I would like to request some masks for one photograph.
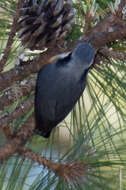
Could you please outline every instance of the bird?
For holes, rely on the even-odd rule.
[[[94,61],[96,50],[90,42],[82,42],[77,45],[73,51],[54,58],[38,72],[36,83],[34,107],[35,111],[35,127],[34,132],[37,134],[46,138],[49,138],[52,130],[55,127],[68,115],[75,105],[78,100],[81,96],[86,86],[87,76],[92,65]]]

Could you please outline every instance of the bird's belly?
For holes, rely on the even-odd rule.
[[[64,119],[67,115],[72,109],[83,92],[84,88],[84,85],[78,84],[76,85],[72,82],[71,84],[69,80],[69,83],[62,85],[61,85],[57,88],[58,85],[50,87],[51,88],[47,89],[46,93],[43,92],[39,98],[36,99],[40,100],[41,99],[39,106],[39,108],[41,111],[41,117],[47,120],[56,121],[56,120],[59,122]]]

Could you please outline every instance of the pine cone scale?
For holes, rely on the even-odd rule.
[[[59,0],[56,5],[53,12],[53,15],[56,16],[62,11],[63,7],[63,0]]]
[[[66,0],[24,0],[24,4],[22,8],[21,9],[22,18],[19,20],[18,24],[19,36],[21,39],[23,45],[28,48],[33,50],[36,49],[42,49],[49,46],[54,43],[55,44],[59,43],[68,36],[72,29],[72,25],[74,24],[74,9],[73,9],[71,4]]]

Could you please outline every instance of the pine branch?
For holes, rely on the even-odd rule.
[[[120,3],[117,10],[116,11],[116,15],[121,18],[122,18],[123,14],[122,13],[123,8],[126,4],[126,0],[120,0]]]
[[[52,171],[59,177],[65,181],[68,185],[73,186],[76,184],[80,184],[79,185],[83,182],[83,178],[88,169],[88,165],[81,162],[72,162],[65,164],[64,164],[57,162],[53,162],[49,160],[48,160],[44,157],[42,157],[39,155],[24,147],[22,148],[20,148],[18,152],[23,158],[28,158],[35,162],[37,162],[45,167],[46,167]]]
[[[91,23],[94,17],[95,16],[89,13],[91,12],[87,12],[85,16],[85,23],[84,27],[85,35],[91,28]]]
[[[13,22],[11,30],[9,36],[6,46],[6,48],[5,48],[3,56],[0,62],[0,73],[3,69],[5,64],[6,64],[9,54],[11,50],[11,47],[13,43],[14,38],[16,33],[17,27],[17,22],[19,18],[20,8],[22,7],[23,1],[24,0],[19,0],[17,4],[16,13],[13,19]]]
[[[0,163],[1,163],[6,160],[10,157],[17,152],[20,147],[24,146],[28,139],[32,136],[34,127],[34,117],[31,116],[25,123],[20,130],[14,133],[12,138],[9,139],[7,143],[8,144],[6,144],[1,148],[0,149]]]
[[[28,120],[22,127],[19,131],[15,132],[8,140],[7,144],[6,144],[1,148],[0,149],[0,163],[1,163],[6,160],[11,156],[16,153],[18,153],[24,158],[28,158],[32,160],[33,161],[35,161],[51,170],[52,171],[58,176],[63,179],[64,179],[65,182],[72,186],[73,186],[76,184],[81,184],[83,180],[84,175],[88,168],[87,164],[82,163],[78,162],[72,162],[65,164],[58,163],[51,162],[53,161],[48,160],[44,157],[42,157],[38,155],[30,150],[24,147],[24,146],[28,139],[32,136],[34,125],[34,118],[31,116]]]
[[[120,18],[114,15],[109,15],[111,16],[108,16],[100,22],[92,29],[86,34],[86,37],[84,35],[84,38],[82,36],[82,41],[85,38],[88,38],[91,43],[97,48],[99,49],[109,43],[115,41],[119,39],[123,39],[126,35],[126,22]]]
[[[101,53],[105,56],[107,57],[111,57],[115,59],[118,59],[122,61],[126,60],[126,53],[121,52],[117,52],[109,50],[109,48],[105,47],[106,48],[102,48],[98,51]]]
[[[34,91],[35,87],[35,80],[37,79],[27,79],[29,80],[21,81],[20,83],[8,90],[7,90],[4,92],[2,97],[0,97],[0,110],[4,109],[4,108],[10,104],[14,103],[17,99],[24,97],[22,96],[27,96],[32,92]],[[16,97],[17,96],[19,97]]]
[[[25,64],[24,64],[21,66],[16,66],[12,69],[10,71],[6,72],[0,74],[0,91],[1,91],[14,84],[16,83],[14,82],[20,81],[29,76],[31,75],[29,74],[37,73],[40,69],[43,66],[48,63],[48,60],[52,54],[52,56],[55,54],[53,50],[47,50],[46,52],[42,53],[39,57],[38,59],[38,57],[31,61],[29,61]]]
[[[27,111],[33,107],[34,101],[35,100],[31,99],[21,105],[17,108],[9,115],[4,116],[1,120],[0,118],[0,127],[2,127],[3,128],[8,126],[10,122],[11,122],[15,119],[20,116]]]

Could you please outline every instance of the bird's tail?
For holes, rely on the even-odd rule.
[[[44,121],[39,118],[37,118],[36,121],[34,132],[37,134],[46,138],[49,138],[51,132],[54,126],[52,126],[52,123],[48,121]]]
[[[38,135],[42,136],[46,138],[49,138],[51,131],[52,130],[48,131],[39,130],[38,126],[37,128],[34,129],[34,133]]]

